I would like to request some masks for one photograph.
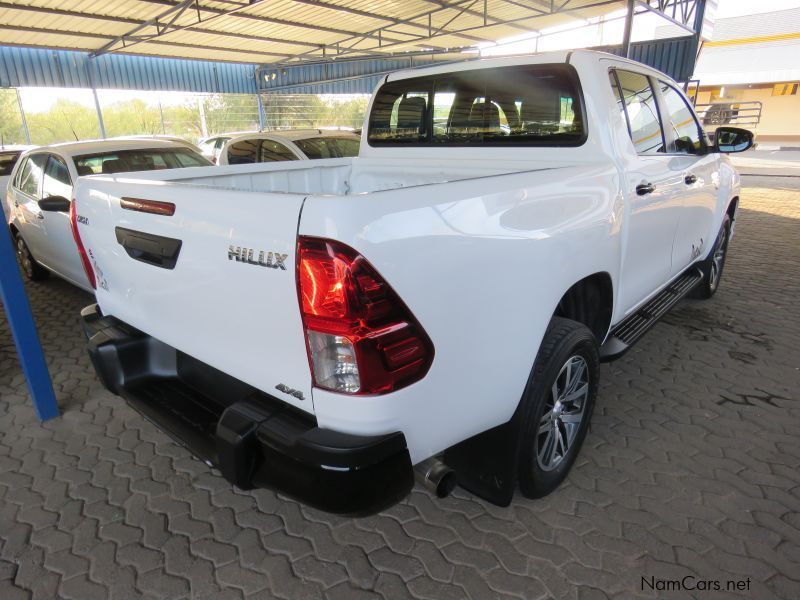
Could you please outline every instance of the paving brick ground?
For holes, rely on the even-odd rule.
[[[659,593],[642,586],[642,578],[750,581],[749,599],[800,598],[800,271],[800,191],[746,188],[736,234],[721,290],[711,302],[685,301],[622,360],[602,368],[601,392],[591,432],[570,478],[554,495],[534,502],[518,497],[510,508],[496,508],[461,492],[443,502],[416,488],[407,500],[378,516],[357,520],[335,517],[310,509],[266,490],[241,493],[99,385],[86,358],[77,313],[91,298],[57,279],[28,287],[64,416],[42,425],[36,421],[5,321],[0,322],[0,598],[307,598],[529,598],[732,597],[722,593]]]

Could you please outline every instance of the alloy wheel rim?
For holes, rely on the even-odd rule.
[[[551,471],[557,468],[567,457],[574,443],[584,417],[589,391],[589,372],[587,362],[582,356],[574,355],[569,358],[561,368],[553,384],[538,425],[536,440],[537,463],[542,470]]]
[[[711,269],[710,286],[713,290],[717,286],[724,263],[725,257],[727,236],[727,232],[724,227],[720,233],[720,235],[712,259]]]

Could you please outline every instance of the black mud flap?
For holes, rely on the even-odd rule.
[[[518,457],[520,438],[521,409],[519,405],[511,420],[503,424],[476,435],[447,449],[444,454],[444,462],[455,471],[458,485],[479,497],[498,506],[509,506],[512,500],[517,486]]]

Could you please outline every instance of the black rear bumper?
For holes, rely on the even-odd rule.
[[[277,490],[312,506],[334,513],[357,515],[372,514],[405,498],[413,485],[413,471],[403,434],[399,432],[380,436],[357,436],[319,428],[313,417],[169,346],[112,317],[103,317],[96,305],[90,305],[81,314],[91,359],[100,379],[109,390],[117,394],[201,459],[219,469],[227,480],[243,489],[262,487]]]

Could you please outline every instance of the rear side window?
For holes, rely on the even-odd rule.
[[[616,69],[609,72],[611,83],[617,97],[620,110],[627,122],[629,132],[637,154],[652,154],[665,152],[665,146],[662,128],[654,91],[649,78],[643,74]]]
[[[358,156],[359,151],[360,141],[356,139],[351,139],[343,137],[320,137],[301,140],[294,140],[294,142],[309,159],[317,159],[351,157]]]
[[[666,82],[659,81],[662,98],[664,102],[664,119],[671,129],[673,139],[670,143],[669,151],[674,153],[695,154],[704,153],[705,147],[702,137],[700,125],[697,121],[693,112],[682,95]]]
[[[15,165],[21,153],[17,152],[15,153],[6,153],[0,154],[0,176],[9,176],[12,172]]]
[[[143,171],[179,168],[191,166],[207,166],[212,165],[209,161],[191,150],[185,149],[135,149],[84,155],[75,157],[75,164],[79,176],[98,174],[112,174],[124,172]]]
[[[494,146],[574,146],[582,144],[586,137],[579,82],[574,69],[567,65],[524,65],[491,69],[479,69],[389,82],[380,88],[375,98],[369,122],[368,141],[373,146],[401,145]]]
[[[40,154],[27,158],[23,166],[17,179],[17,188],[23,192],[31,196],[37,197],[42,179],[44,165],[47,155]]]
[[[232,165],[239,164],[247,164],[259,162],[288,161],[298,159],[295,155],[289,148],[282,144],[273,140],[263,139],[252,139],[237,142],[229,145],[227,152],[228,156],[228,163]]]

